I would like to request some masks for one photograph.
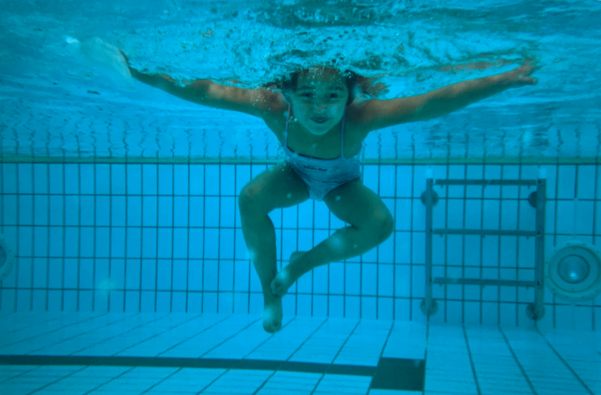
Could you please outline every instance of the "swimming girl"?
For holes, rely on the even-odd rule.
[[[203,105],[241,112],[261,118],[281,143],[285,154],[285,160],[259,175],[242,188],[238,199],[244,237],[261,284],[264,298],[263,328],[269,332],[277,332],[282,326],[282,297],[299,277],[320,265],[344,260],[364,253],[386,240],[394,230],[394,218],[379,196],[364,185],[360,176],[360,164],[357,158],[364,140],[370,132],[396,124],[425,120],[444,115],[509,88],[536,83],[531,76],[534,67],[527,63],[520,67],[504,73],[457,83],[421,95],[384,100],[374,99],[356,100],[356,92],[369,90],[368,80],[352,72],[324,66],[311,67],[297,71],[272,86],[250,89],[222,85],[206,79],[196,80],[183,85],[166,75],[142,72],[130,66],[131,75],[140,81],[179,97]],[[348,225],[307,251],[297,251],[290,256],[288,264],[278,274],[276,260],[276,244],[274,226],[268,215],[272,210],[296,205],[310,198],[323,200],[332,213]]]

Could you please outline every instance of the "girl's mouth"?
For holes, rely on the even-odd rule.
[[[313,117],[311,118],[315,123],[322,124],[328,121],[328,118],[323,116],[316,116],[318,117]]]

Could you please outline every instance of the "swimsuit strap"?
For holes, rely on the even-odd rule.
[[[289,125],[291,114],[291,106],[289,103],[288,107],[285,125],[284,136],[284,145],[287,150],[288,148],[288,133]]]
[[[346,113],[346,109],[342,119],[340,123],[340,158],[344,159],[344,137],[345,127]]]

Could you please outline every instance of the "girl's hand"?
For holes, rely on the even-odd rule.
[[[119,49],[118,49],[125,62],[125,63],[130,70],[131,70],[131,68],[128,57],[127,56],[123,50]]]
[[[126,54],[123,50],[119,49],[119,52],[123,59],[125,64],[127,67],[131,76],[139,79],[144,74],[132,67]]]
[[[508,72],[504,74],[506,81],[513,85],[523,85],[536,84],[538,80],[530,75],[536,70],[530,59],[523,64],[523,65],[516,69]]]

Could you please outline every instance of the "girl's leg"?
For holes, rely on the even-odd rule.
[[[308,199],[309,195],[306,185],[287,163],[282,163],[262,173],[245,186],[240,193],[239,204],[243,234],[253,263],[261,282],[264,298],[264,329],[269,332],[274,332],[280,329],[282,317],[281,296],[272,294],[270,285],[277,273],[275,229],[268,213],[274,209],[296,205]]]
[[[394,219],[380,197],[361,183],[360,179],[343,185],[333,190],[326,195],[324,201],[333,213],[342,220],[350,224],[350,226],[337,230],[334,234],[307,252],[291,254],[290,262],[276,277],[271,285],[273,294],[282,296],[287,290],[300,276],[318,266],[332,262],[347,259],[361,254],[371,249],[387,239],[394,229]]]

